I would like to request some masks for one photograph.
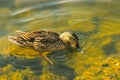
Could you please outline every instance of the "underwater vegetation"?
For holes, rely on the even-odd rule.
[[[119,60],[115,58],[110,57],[106,59],[105,60],[94,63],[93,65],[84,71],[81,73],[83,74],[81,74],[74,79],[75,80],[89,80],[87,79],[92,80],[119,80],[120,78],[120,61]]]
[[[73,69],[67,66],[60,64],[56,65],[53,67],[49,67],[49,69],[46,67],[47,68],[42,68],[44,67],[49,65],[40,66],[42,65],[38,66],[39,65],[40,64],[35,62],[39,62],[39,61],[34,59],[30,61],[32,62],[30,63],[34,63],[34,65],[38,65],[37,66],[31,66],[31,67],[29,66],[30,64],[25,63],[30,60],[27,60],[24,64],[22,61],[24,60],[18,60],[21,61],[20,62],[15,61],[12,62],[14,62],[17,64],[11,63],[13,64],[6,64],[6,67],[5,65],[1,68],[0,69],[0,80],[89,80],[87,79],[92,80],[119,80],[120,78],[120,61],[116,58],[112,57],[108,57],[110,58],[107,58],[101,61],[96,62],[92,65],[90,66],[81,73],[79,73],[79,75],[75,73]],[[24,66],[20,68],[20,66],[19,66],[17,70],[17,65],[20,64],[19,65]],[[38,72],[41,71],[43,72]]]

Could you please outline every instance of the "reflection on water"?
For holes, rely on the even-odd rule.
[[[115,0],[59,0],[34,0],[36,1],[30,0],[1,0],[0,3],[0,20],[1,18],[0,25],[0,80],[41,80],[78,80],[85,79],[83,80],[92,79],[90,80],[97,79],[104,79],[102,80],[109,79],[107,80],[114,79],[120,79],[119,69],[120,47],[120,15],[119,17],[120,11],[119,0],[113,1]],[[55,31],[59,32],[70,31],[76,32],[79,36],[80,39],[79,44],[81,45],[82,49],[74,51],[70,50],[68,51],[66,50],[58,52],[53,52],[50,54],[48,54],[48,57],[55,63],[54,67],[49,64],[39,56],[38,57],[38,53],[32,50],[28,49],[24,49],[17,46],[11,43],[7,40],[7,36],[15,34],[15,30],[30,31],[36,30],[40,30],[41,29],[46,29]],[[108,69],[105,68],[107,67]],[[109,74],[108,72],[109,69]]]

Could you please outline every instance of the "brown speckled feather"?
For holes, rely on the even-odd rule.
[[[47,51],[51,51],[58,50],[66,48],[66,46],[63,42],[59,37],[59,34],[55,32],[49,31],[36,31],[38,32],[33,32],[30,34],[34,35],[35,39],[33,43],[34,49],[37,51],[42,52]]]
[[[23,38],[24,41],[25,39],[23,46],[23,47],[26,46],[30,47],[37,51],[42,52],[50,51],[64,49],[67,47],[65,43],[59,38],[59,33],[58,33],[51,31],[44,30],[40,30],[40,31],[26,32],[22,32],[18,31],[19,35],[18,33],[18,37]]]
[[[28,32],[16,31],[18,34],[15,36],[8,36],[8,40],[20,46],[21,47],[26,48],[30,48],[36,50],[34,51],[38,51],[40,56],[42,57],[52,65],[54,65],[54,64],[48,57],[43,55],[44,52],[49,52],[57,50],[60,50],[71,47],[75,48],[79,48],[78,40],[78,36],[75,34],[69,32],[65,32],[61,34],[51,31],[43,30],[38,31]]]

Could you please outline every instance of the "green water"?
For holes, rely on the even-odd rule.
[[[0,56],[0,80],[89,80],[119,80],[120,78],[120,62],[119,64],[120,58],[120,7],[119,5],[120,1],[118,0],[25,0],[0,0]],[[15,34],[15,30],[27,31],[40,30],[45,29],[54,31],[62,33],[62,32],[67,31],[72,31],[78,34],[79,38],[80,38],[79,43],[81,46],[83,48],[75,51],[69,51],[65,50],[60,52],[53,52],[50,54],[48,54],[48,56],[55,64],[53,67],[40,57],[36,55],[38,55],[38,53],[32,50],[28,49],[21,48],[13,44],[7,40],[7,36]]]

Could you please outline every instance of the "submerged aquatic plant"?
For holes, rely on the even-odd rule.
[[[120,64],[119,60],[115,59],[111,57],[109,58],[108,58],[100,62],[96,62],[96,63],[86,70],[80,75],[75,78],[75,80],[89,80],[87,79],[92,80],[119,80],[120,78]]]

